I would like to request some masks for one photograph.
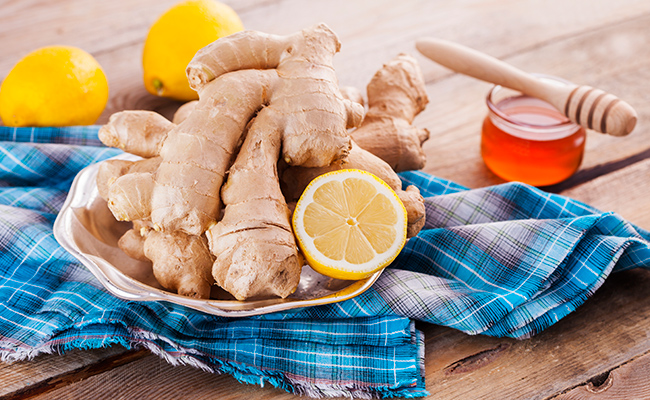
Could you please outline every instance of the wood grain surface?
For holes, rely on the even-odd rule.
[[[403,51],[417,57],[426,79],[430,103],[415,123],[430,130],[432,138],[425,144],[428,160],[425,171],[473,188],[504,182],[487,169],[480,158],[480,127],[486,112],[484,98],[490,85],[465,76],[459,76],[415,53],[415,39],[430,36],[455,41],[502,59],[526,71],[546,73],[606,90],[626,100],[639,112],[636,131],[622,139],[589,132],[582,168],[568,181],[545,189],[580,199],[604,211],[614,211],[643,228],[650,229],[650,68],[650,51],[650,2],[644,0],[605,1],[601,0],[463,0],[459,1],[429,0],[228,0],[248,28],[282,35],[324,21],[338,34],[343,46],[334,63],[341,83],[363,89],[378,67]],[[617,399],[650,398],[650,307],[650,271],[631,271],[613,275],[583,307],[531,340],[520,341],[466,335],[452,329],[420,323],[426,338],[426,382],[433,399]],[[149,95],[142,85],[141,51],[147,31],[154,19],[177,0],[99,1],[67,0],[0,0],[0,80],[23,55],[37,47],[53,44],[77,45],[94,55],[106,71],[111,90],[109,104],[97,123],[104,123],[113,112],[125,109],[151,109],[170,117],[182,103]],[[245,398],[282,399],[298,398],[279,389],[240,384],[230,376],[217,376],[189,367],[174,367],[147,352],[134,352],[118,348],[41,356],[29,361],[0,365],[0,398],[78,399],[83,398],[127,398],[150,399],[204,398],[237,399]]]
[[[92,350],[94,351],[73,350],[65,355],[65,362],[62,362],[61,354],[49,354],[38,357],[37,362],[21,362],[8,365],[0,371],[0,399],[11,398],[29,398],[42,393],[47,393],[61,387],[65,388],[70,384],[131,362],[145,356],[150,353],[143,350],[139,351],[127,351],[119,345],[111,348]]]
[[[619,367],[595,377],[590,380],[584,385],[580,386],[554,398],[556,400],[617,400],[646,399],[650,398],[650,388],[647,384],[647,377],[650,376],[650,355],[646,354]]]

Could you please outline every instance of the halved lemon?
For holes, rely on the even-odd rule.
[[[292,220],[293,228],[300,248],[310,266],[319,273],[335,278],[349,280],[362,279],[385,267],[393,261],[406,243],[407,215],[405,208],[395,192],[384,181],[372,174],[361,170],[347,169],[323,174],[313,180],[307,187],[297,203]]]

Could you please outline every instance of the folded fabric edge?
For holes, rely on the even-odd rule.
[[[296,389],[296,394],[305,395],[313,398],[334,397],[343,397],[367,399],[378,398],[412,398],[425,397],[431,394],[425,389],[424,362],[425,353],[424,342],[424,334],[412,324],[413,342],[416,346],[415,351],[417,360],[418,376],[415,380],[400,382],[390,387],[384,386],[379,386],[367,387],[351,384],[345,385],[319,384],[311,382],[305,382],[290,376],[286,377]],[[372,392],[368,391],[372,388]]]
[[[424,336],[420,331],[414,330],[415,337],[413,341],[415,348],[415,355],[418,369],[417,374],[422,378],[398,383],[392,386],[366,386],[354,384],[322,384],[304,381],[297,376],[275,371],[269,371],[241,363],[222,360],[193,349],[179,347],[177,344],[173,344],[182,355],[178,358],[166,351],[156,344],[153,340],[162,340],[170,344],[168,339],[144,330],[131,330],[134,337],[144,339],[139,344],[173,365],[180,365],[187,364],[216,374],[227,373],[242,383],[258,385],[262,387],[267,383],[293,394],[304,395],[314,398],[335,397],[345,397],[366,399],[377,398],[392,398],[396,397],[409,398],[428,396],[428,392],[424,389],[423,366],[424,354]],[[208,360],[217,366],[216,369],[201,359]]]
[[[608,263],[599,269],[591,266],[590,270],[595,269],[599,270],[597,277],[572,297],[568,297],[561,301],[556,302],[552,307],[540,308],[526,318],[522,318],[519,324],[513,324],[501,331],[495,332],[499,324],[504,322],[515,310],[481,334],[498,337],[510,337],[521,340],[528,339],[535,336],[576,310],[597,292],[611,274],[616,272],[616,268],[621,258],[634,243],[639,243],[640,239],[629,237],[621,243],[616,244],[617,248],[608,250],[610,258]],[[614,218],[624,221],[621,217],[614,213],[601,213],[601,217],[585,232],[585,236],[588,231],[598,227],[602,220]],[[548,295],[548,291],[554,292],[558,290],[555,283],[530,300],[535,301]],[[601,243],[597,246],[607,246],[607,243]]]
[[[378,398],[411,398],[428,396],[429,394],[424,388],[424,335],[418,330],[414,330],[415,337],[413,341],[419,378],[408,382],[400,382],[392,386],[367,386],[352,384],[318,384],[302,380],[297,376],[288,376],[282,372],[264,370],[246,364],[218,359],[194,349],[182,347],[162,336],[136,328],[127,328],[129,335],[114,335],[102,338],[88,339],[80,335],[71,337],[67,340],[55,339],[49,340],[37,347],[22,346],[11,340],[0,340],[0,361],[10,363],[29,360],[44,354],[62,354],[68,351],[78,349],[88,350],[111,347],[113,345],[120,345],[129,350],[144,348],[161,358],[173,366],[188,365],[210,373],[220,374],[227,373],[242,383],[258,385],[263,388],[266,383],[295,395],[305,395],[313,398],[336,397],[340,396],[365,399]],[[173,353],[165,350],[155,341],[159,340],[175,348]]]

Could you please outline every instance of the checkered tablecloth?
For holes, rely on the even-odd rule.
[[[410,239],[400,255],[369,291],[344,302],[249,318],[231,319],[208,315],[166,302],[129,302],[110,295],[79,262],[63,250],[53,237],[52,226],[74,176],[85,166],[120,153],[102,146],[97,137],[98,126],[61,128],[0,128],[0,356],[4,361],[23,360],[42,353],[103,347],[119,343],[127,348],[146,347],[173,364],[186,363],[217,373],[230,373],[242,382],[280,387],[288,391],[312,396],[413,397],[427,395],[423,378],[423,336],[414,328],[414,319],[442,325],[473,334],[527,338],[542,331],[580,306],[612,272],[639,267],[650,268],[650,234],[612,213],[604,213],[572,199],[547,193],[518,182],[473,190],[420,172],[401,173],[404,183],[417,185],[426,199],[427,225],[417,237]]]

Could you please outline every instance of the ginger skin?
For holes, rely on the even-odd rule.
[[[235,162],[230,169],[228,180],[221,191],[225,207],[224,218],[206,232],[211,251],[216,257],[212,272],[216,282],[238,299],[265,296],[286,297],[294,291],[298,284],[303,261],[297,250],[290,222],[290,214],[279,186],[276,166],[280,149],[280,135],[274,123],[276,119],[272,109],[268,107],[260,112],[250,130]]]
[[[153,274],[162,286],[181,295],[199,298],[209,298],[210,291],[213,281],[210,271],[212,261],[205,238],[180,232],[167,233],[151,231],[146,235],[143,251],[145,256],[153,262]]]
[[[118,178],[129,173],[149,173],[155,170],[160,163],[160,156],[136,161],[120,160],[106,160],[100,164],[96,180],[99,196],[106,200],[109,198],[109,189]],[[150,261],[144,255],[144,242],[145,238],[144,233],[151,228],[151,222],[146,220],[134,219],[132,229],[128,230],[118,241],[118,247],[124,251],[128,256],[141,261]]]
[[[198,100],[194,100],[183,104],[177,109],[172,118],[172,122],[177,125],[184,121],[191,113],[197,106]]]
[[[427,159],[421,145],[430,137],[427,129],[420,129],[412,125],[415,116],[423,110],[428,102],[423,75],[416,60],[412,56],[401,54],[385,65],[374,76],[367,87],[368,103],[368,111],[361,126],[351,133],[352,139],[362,148],[374,154],[386,162],[397,172],[401,171],[422,169]]]
[[[363,97],[361,93],[357,88],[349,86],[342,86],[340,89],[342,97],[351,101],[359,104],[363,106],[365,105]]]
[[[133,228],[127,231],[118,241],[118,247],[126,254],[130,257],[142,261],[150,261],[150,259],[145,255],[144,250],[145,243],[148,233],[151,229],[150,223],[142,220],[135,220],[133,223]]]

